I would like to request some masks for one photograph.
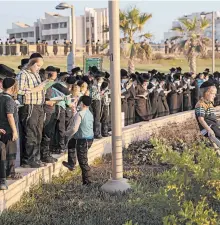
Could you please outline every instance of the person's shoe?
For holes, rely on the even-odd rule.
[[[6,180],[0,180],[0,190],[7,190],[8,188]]]
[[[102,137],[108,137],[112,135],[109,134],[102,134]]]
[[[47,157],[41,159],[42,162],[45,163],[53,163],[57,162],[57,159],[51,156],[47,156]]]
[[[74,166],[71,166],[68,162],[64,161],[62,162],[63,166],[64,166],[70,170],[71,171],[75,170],[74,169]]]
[[[97,139],[102,139],[102,136],[100,135],[95,135],[94,138]]]
[[[40,161],[36,162],[32,162],[29,164],[22,164],[22,167],[25,168],[40,168],[45,166],[45,164]]]
[[[83,184],[85,186],[89,186],[93,183],[90,181],[84,181]]]

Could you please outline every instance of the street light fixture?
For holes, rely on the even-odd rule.
[[[63,10],[71,8],[69,9],[71,9],[71,13],[72,27],[72,57],[73,55],[72,59],[73,63],[72,63],[74,67],[75,48],[75,40],[74,36],[75,32],[75,22],[74,7],[73,5],[69,5],[69,4],[62,2],[64,3],[61,3],[55,7],[58,10]]]
[[[204,12],[203,11],[200,15],[203,20],[206,16],[206,15],[211,14],[212,14],[212,73],[216,72],[215,71],[215,13],[214,11],[212,12],[207,12],[209,13]]]

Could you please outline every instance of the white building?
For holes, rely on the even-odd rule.
[[[164,32],[164,40],[169,39],[172,37],[176,36],[181,33],[179,33],[175,31],[172,31],[172,28],[176,27],[180,24],[178,20],[176,20],[172,22],[172,27],[168,32]],[[220,42],[220,11],[216,11],[215,14],[215,32],[216,40],[217,38]],[[209,21],[210,22],[210,26],[205,30],[205,36],[209,37],[210,39],[212,36],[212,14],[207,14],[206,17]],[[198,12],[200,13],[193,13],[189,15],[185,15],[180,18],[183,18],[194,19],[196,16],[197,20],[200,20],[201,18],[201,13],[203,12]]]
[[[37,39],[40,38],[40,40],[46,40],[50,46],[54,43],[52,42],[57,39],[59,44],[63,44],[64,39],[71,41],[72,39],[72,24],[71,17],[67,16],[63,16],[59,14],[55,13],[46,13],[44,18],[37,19],[33,26],[18,22],[12,24],[12,29],[8,29],[7,32],[10,38],[15,37],[18,42],[21,39],[27,40],[30,43],[36,43]],[[84,15],[78,16],[75,17],[75,33],[76,47],[84,47],[87,40],[90,40],[90,44],[94,40],[95,42],[100,41],[100,43],[106,43],[109,39],[109,34],[102,31],[109,26],[108,13],[108,9],[106,8],[95,9],[91,8],[85,8]]]
[[[22,39],[26,40],[30,43],[35,43],[36,41],[36,33],[35,28],[34,26],[30,26],[26,24],[18,22],[12,24],[12,29],[8,29],[7,32],[9,34],[9,38],[11,38],[15,37],[17,41],[20,41]]]
[[[85,8],[85,26],[84,24],[85,30],[85,43],[88,39],[89,40],[91,44],[93,40],[95,43],[99,40],[102,44],[109,40],[109,33],[105,33],[104,30],[107,27],[109,27],[108,13],[108,9],[106,8],[95,9],[91,8]]]

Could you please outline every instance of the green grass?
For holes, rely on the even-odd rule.
[[[42,184],[34,188],[28,193],[23,196],[20,202],[16,204],[7,211],[3,212],[0,218],[0,225],[48,225],[113,225],[122,225],[131,220],[139,225],[162,225],[162,218],[157,212],[157,208],[150,209],[152,201],[152,195],[157,193],[162,184],[160,180],[157,178],[157,174],[163,171],[166,167],[160,165],[156,163],[154,166],[149,166],[144,162],[138,165],[135,163],[145,156],[152,158],[151,152],[144,148],[142,143],[134,143],[129,149],[123,151],[124,167],[124,177],[128,178],[131,184],[133,189],[126,194],[121,194],[111,195],[100,190],[100,187],[110,178],[111,170],[111,155],[107,155],[103,158],[96,159],[92,167],[92,179],[94,182],[91,186],[85,187],[81,185],[81,173],[79,169],[72,172],[61,174],[53,179],[51,183]],[[186,143],[190,143],[194,136],[194,141],[199,139],[193,134],[197,132],[197,128],[190,119],[188,122],[178,126],[169,126],[164,128],[166,136],[159,132],[159,135],[165,138],[172,138],[172,140],[182,138]],[[186,127],[190,130],[190,139],[184,139],[188,134]],[[179,130],[186,131],[181,133]]]
[[[183,71],[189,71],[188,65],[186,59],[171,59],[169,60],[163,59],[161,60],[154,60],[150,63],[136,63],[136,70],[139,71],[146,71],[154,69],[156,69],[162,72],[168,72],[171,67],[182,67]],[[45,68],[50,65],[52,65],[61,68],[61,71],[66,71],[66,57],[45,57],[44,59],[45,63],[44,64],[44,68]],[[0,62],[1,64],[5,64],[12,68],[17,72],[18,72],[18,68],[17,68],[20,64],[22,57],[18,56],[8,56],[10,57],[3,56],[5,57],[0,57]],[[205,68],[210,68],[211,70],[212,64],[212,60],[210,59],[198,59],[197,62],[197,72],[203,72]],[[109,71],[110,69],[110,64],[109,60],[106,56],[104,59],[103,65],[103,69]],[[80,66],[82,69],[83,65],[83,57],[79,57],[81,58],[76,58],[76,66]],[[121,59],[121,68],[123,68],[127,69],[127,60],[125,59]],[[215,63],[216,70],[220,71],[220,59],[216,59],[216,65]]]

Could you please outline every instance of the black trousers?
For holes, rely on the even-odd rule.
[[[5,134],[7,135],[2,135],[0,139],[0,179],[5,179],[7,176],[15,174],[15,165],[17,149],[17,145],[16,141],[12,141],[12,134]]]
[[[88,151],[91,147],[93,142],[93,140],[83,139],[79,139],[77,140],[73,138],[69,141],[68,146],[68,161],[69,165],[74,166],[75,166],[76,162],[76,153],[78,159],[79,165],[82,171],[82,182],[85,183],[89,182],[90,180],[91,175],[90,172],[90,168],[88,164]]]
[[[54,132],[52,143],[52,147],[55,149],[65,150],[66,149],[65,140],[66,122],[66,110],[59,106],[56,106],[55,109],[55,121],[54,119],[55,127],[55,134]]]
[[[21,136],[22,156],[22,163],[27,164],[40,160],[40,147],[42,138],[42,134],[44,121],[44,110],[42,105],[24,105],[19,111],[20,122],[22,134]]]
[[[41,159],[48,157],[50,154],[50,144],[51,138],[53,135],[55,127],[54,119],[55,115],[53,112],[46,112],[45,114],[45,118],[43,131],[42,134],[41,149],[40,154],[41,152]]]
[[[99,100],[93,100],[90,108],[92,113],[94,117],[94,135],[97,136],[101,135],[101,122],[100,124],[101,118],[101,101]]]
[[[4,143],[0,141],[0,180],[6,180],[6,147]]]
[[[102,136],[108,135],[108,129],[109,113],[109,106],[107,105],[102,104],[101,115],[101,132]]]

